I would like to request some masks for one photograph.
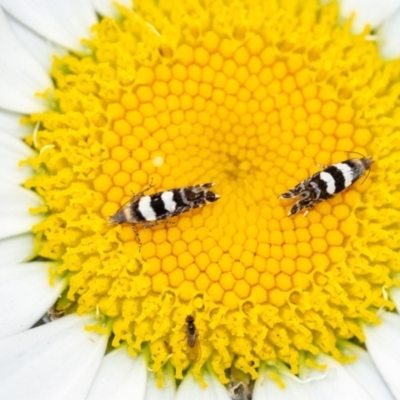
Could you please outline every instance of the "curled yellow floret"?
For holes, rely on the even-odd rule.
[[[397,185],[399,158],[399,62],[383,62],[379,57],[375,43],[367,40],[368,30],[359,35],[350,34],[350,23],[339,27],[336,4],[320,6],[318,1],[206,1],[160,1],[157,6],[147,0],[138,0],[134,12],[120,7],[120,19],[103,18],[92,30],[94,38],[84,41],[92,52],[86,56],[70,55],[55,59],[51,73],[56,83],[51,111],[31,116],[31,121],[42,125],[34,140],[41,153],[31,163],[38,173],[25,184],[44,197],[49,211],[46,220],[35,226],[39,256],[62,261],[58,273],[68,275],[69,285],[63,303],[80,314],[96,311],[99,317],[112,320],[112,347],[126,341],[131,355],[149,346],[150,367],[159,374],[167,362],[173,365],[178,379],[189,365],[185,316],[194,316],[201,350],[193,368],[197,377],[208,360],[222,381],[226,382],[225,370],[231,366],[255,379],[260,362],[280,359],[297,373],[300,354],[311,355],[322,351],[339,358],[338,339],[364,338],[360,322],[378,322],[375,309],[393,306],[381,292],[392,285],[392,273],[400,270],[395,250],[399,248]],[[172,219],[175,224],[162,224],[149,230],[138,227],[142,245],[141,253],[132,226],[109,226],[107,220],[136,193],[146,188],[152,179],[155,187],[146,194],[199,183],[216,182],[215,190],[222,198],[217,202]],[[327,165],[356,156],[353,151],[374,158],[371,174],[345,191],[313,208],[307,215],[286,216],[293,203],[276,197]]]

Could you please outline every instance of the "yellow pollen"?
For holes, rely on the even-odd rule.
[[[382,296],[382,288],[392,286],[392,273],[400,269],[395,250],[399,247],[397,187],[399,156],[399,62],[382,62],[374,42],[365,40],[368,30],[354,37],[349,23],[339,27],[336,4],[320,6],[319,1],[289,2],[240,0],[231,3],[215,0],[209,2],[162,0],[157,3],[137,0],[134,12],[121,7],[119,20],[105,18],[92,28],[94,37],[85,41],[92,52],[89,56],[55,58],[51,74],[56,83],[52,110],[30,117],[32,123],[42,123],[37,136],[38,149],[48,147],[30,162],[38,173],[25,184],[44,197],[49,212],[46,220],[32,228],[38,238],[38,255],[62,261],[57,273],[68,275],[70,281],[61,306],[81,314],[98,310],[100,317],[112,321],[112,347],[125,341],[132,356],[146,345],[150,351],[150,367],[161,376],[165,364],[172,363],[178,379],[189,366],[185,317],[193,315],[201,349],[193,371],[201,380],[201,367],[209,360],[222,382],[227,382],[225,371],[232,366],[256,379],[259,362],[279,360],[289,365],[293,373],[297,373],[301,352],[307,357],[322,351],[339,358],[338,339],[364,338],[359,321],[378,322],[374,311],[383,306],[393,308],[393,304]],[[136,194],[144,190],[152,180],[154,187],[145,194],[213,181],[220,200],[147,229],[137,226],[142,244],[141,253],[134,230],[128,225],[108,226],[108,218]],[[358,156],[350,152],[374,157],[370,175],[335,197],[316,206],[306,215],[287,216],[294,201],[278,199],[279,195],[327,165]]]

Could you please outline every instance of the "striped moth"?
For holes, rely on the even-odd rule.
[[[360,178],[366,170],[369,170],[373,162],[372,157],[364,157],[360,159],[352,158],[326,167],[321,171],[316,173],[289,190],[280,195],[279,198],[286,199],[299,197],[298,201],[295,203],[289,212],[289,216],[293,215],[304,209],[307,210],[305,214],[313,207],[317,204],[323,201],[331,198],[350,186]]]
[[[131,224],[139,240],[139,247],[141,247],[140,239],[136,227],[140,222],[144,228],[157,225],[159,220],[165,220],[172,217],[197,208],[202,207],[219,199],[221,197],[209,190],[216,183],[206,183],[163,191],[149,195],[144,195],[146,191],[150,189],[151,185],[145,190],[134,196],[112,216],[108,219],[110,224],[121,224],[126,223]]]

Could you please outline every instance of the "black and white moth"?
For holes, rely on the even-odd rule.
[[[221,197],[209,190],[216,183],[207,183],[192,186],[188,186],[160,192],[145,196],[145,192],[151,188],[151,185],[145,190],[134,196],[112,216],[108,219],[110,224],[121,224],[126,223],[131,224],[138,238],[139,244],[141,248],[140,238],[135,225],[141,223],[144,228],[157,225],[159,220],[164,220],[169,218],[197,208],[202,207],[219,199]]]
[[[343,190],[349,187],[361,177],[371,166],[373,162],[372,157],[364,157],[360,159],[352,158],[326,167],[321,171],[316,173],[289,190],[280,195],[279,198],[286,199],[300,197],[298,201],[294,204],[287,216],[293,215],[304,209],[309,209],[313,207],[317,204],[333,197]]]

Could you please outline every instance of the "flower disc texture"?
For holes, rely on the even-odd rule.
[[[188,1],[161,1],[157,4],[139,0],[133,12],[120,7],[120,19],[105,18],[92,28],[93,38],[84,41],[90,54],[55,58],[51,73],[57,88],[49,94],[51,111],[30,116],[30,122],[40,122],[39,132],[29,139],[41,152],[28,162],[36,168],[36,175],[25,183],[45,198],[47,218],[33,228],[40,257],[61,261],[57,273],[69,278],[69,286],[57,306],[79,314],[94,312],[111,323],[113,347],[125,341],[132,356],[148,346],[151,368],[160,374],[167,361],[174,365],[177,379],[188,366],[185,317],[194,315],[201,350],[193,368],[197,377],[208,359],[222,382],[228,382],[224,371],[231,366],[255,378],[261,361],[282,360],[297,374],[300,354],[310,357],[322,351],[341,359],[337,344],[340,338],[364,340],[360,322],[379,322],[375,312],[381,306],[393,307],[382,293],[382,287],[392,286],[392,273],[400,268],[394,249],[399,248],[397,186],[399,158],[399,62],[382,62],[374,42],[364,39],[369,32],[351,35],[350,23],[339,26],[336,4],[320,7],[318,1]],[[149,193],[200,183],[216,182],[215,190],[221,197],[218,202],[177,217],[170,223],[139,231],[142,250],[131,226],[109,226],[107,220],[133,196],[146,188],[152,179],[155,187]],[[293,203],[276,197],[327,165],[356,156],[350,151],[374,158],[371,174],[337,196],[316,206],[306,215],[286,216]]]

